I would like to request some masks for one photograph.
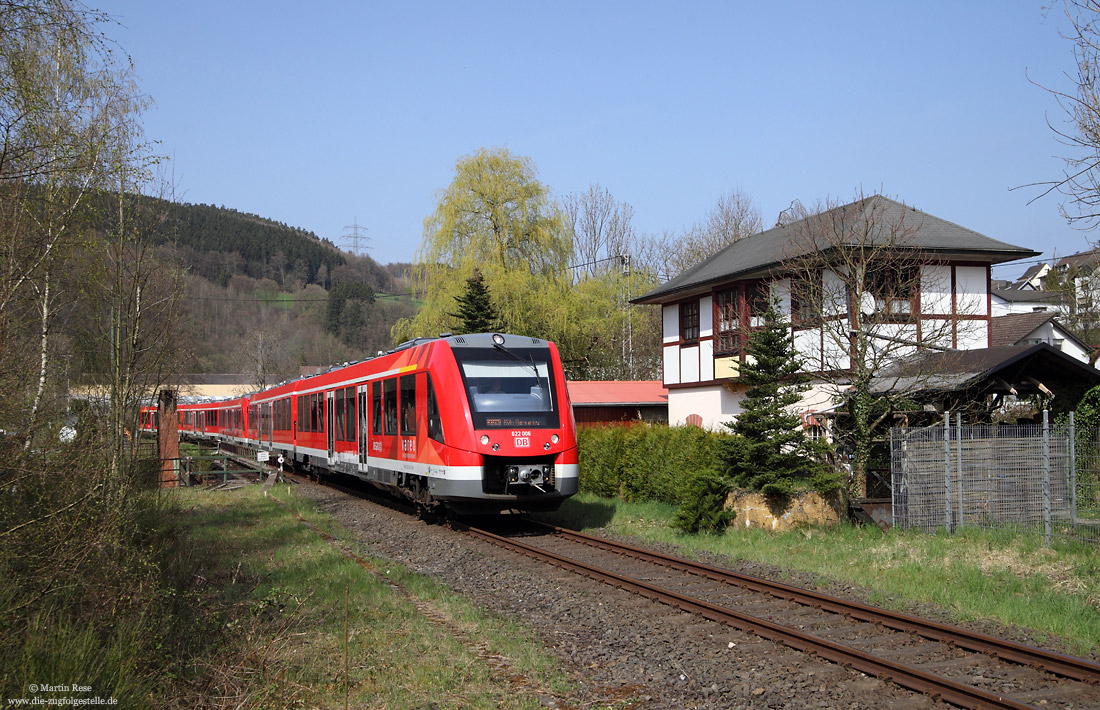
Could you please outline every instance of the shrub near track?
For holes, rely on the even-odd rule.
[[[615,425],[578,428],[580,467],[580,490],[604,497],[617,497],[629,502],[652,501],[674,504],[681,504],[694,475],[715,466],[717,442],[725,435],[694,427],[670,427],[666,425],[637,424],[629,427]]]

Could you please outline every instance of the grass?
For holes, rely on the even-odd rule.
[[[1026,627],[1043,634],[1065,638],[1071,653],[1083,654],[1100,645],[1100,564],[1094,546],[1057,543],[1053,548],[1041,547],[1033,537],[970,529],[955,535],[921,533],[844,525],[834,529],[803,529],[782,533],[737,527],[737,520],[724,535],[689,536],[678,533],[671,525],[676,506],[654,503],[629,503],[582,494],[569,499],[558,512],[542,518],[574,529],[628,536],[646,542],[678,544],[687,552],[710,552],[813,574],[872,590],[872,603],[895,608],[911,601],[939,605],[960,621],[986,619]]]
[[[201,666],[182,679],[181,707],[192,700],[229,707],[344,707],[391,708],[538,708],[538,693],[566,694],[570,688],[552,655],[542,649],[529,632],[511,622],[487,615],[433,581],[383,559],[353,560],[294,517],[296,512],[349,548],[354,546],[340,526],[286,486],[277,486],[271,491],[286,507],[264,497],[258,486],[227,492],[180,490],[176,494],[187,511],[185,522],[199,565],[201,616],[212,621],[204,632],[212,639]]]

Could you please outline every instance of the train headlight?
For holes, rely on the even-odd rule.
[[[556,444],[559,442],[559,438],[557,434],[552,434],[550,438],[551,443]]]
[[[482,445],[486,445],[489,443],[489,439],[488,435],[483,434],[480,438],[480,442]]]

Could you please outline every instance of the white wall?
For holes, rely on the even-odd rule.
[[[951,267],[947,265],[927,265],[921,267],[920,286],[921,313],[926,314],[934,314],[945,315],[951,313]]]
[[[663,343],[679,342],[679,306],[675,304],[673,305],[665,305],[662,309],[663,333]]]
[[[982,266],[959,266],[955,268],[956,273],[955,284],[956,312],[961,315],[988,315],[987,301],[988,285],[988,267]]]
[[[712,430],[725,430],[724,423],[731,421],[742,412],[741,404],[744,388],[738,388],[735,393],[720,385],[705,385],[688,389],[673,389],[669,391],[669,424],[675,426],[685,424],[688,416],[696,414],[702,418],[702,427]],[[800,402],[790,409],[799,414],[810,411],[819,412],[830,409],[834,406],[837,390],[835,385],[817,382],[803,396]]]
[[[669,423],[674,426],[685,424],[689,415],[696,414],[702,418],[702,427],[713,430],[722,430],[724,422],[730,421],[742,411],[740,406],[741,394],[733,394],[722,385],[705,385],[688,389],[669,389]]]
[[[700,349],[698,345],[689,347],[681,347],[679,350],[679,374],[681,383],[687,383],[698,382],[700,378]]]
[[[663,381],[665,385],[680,383],[679,348],[676,346],[663,346]]]
[[[713,334],[713,307],[712,303],[713,299],[710,295],[700,299],[699,312],[700,337],[711,337]]]

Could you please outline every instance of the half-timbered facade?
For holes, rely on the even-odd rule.
[[[738,380],[750,333],[760,325],[771,301],[790,319],[794,340],[807,372],[839,374],[851,368],[853,356],[884,365],[922,350],[966,350],[991,346],[991,265],[1038,255],[1035,251],[1001,242],[878,195],[791,224],[779,226],[736,242],[632,303],[660,305],[662,312],[663,381],[669,392],[669,422],[675,424],[700,421],[711,429],[736,417],[743,392]],[[807,415],[834,406],[837,377],[829,377],[808,393],[801,406]]]

